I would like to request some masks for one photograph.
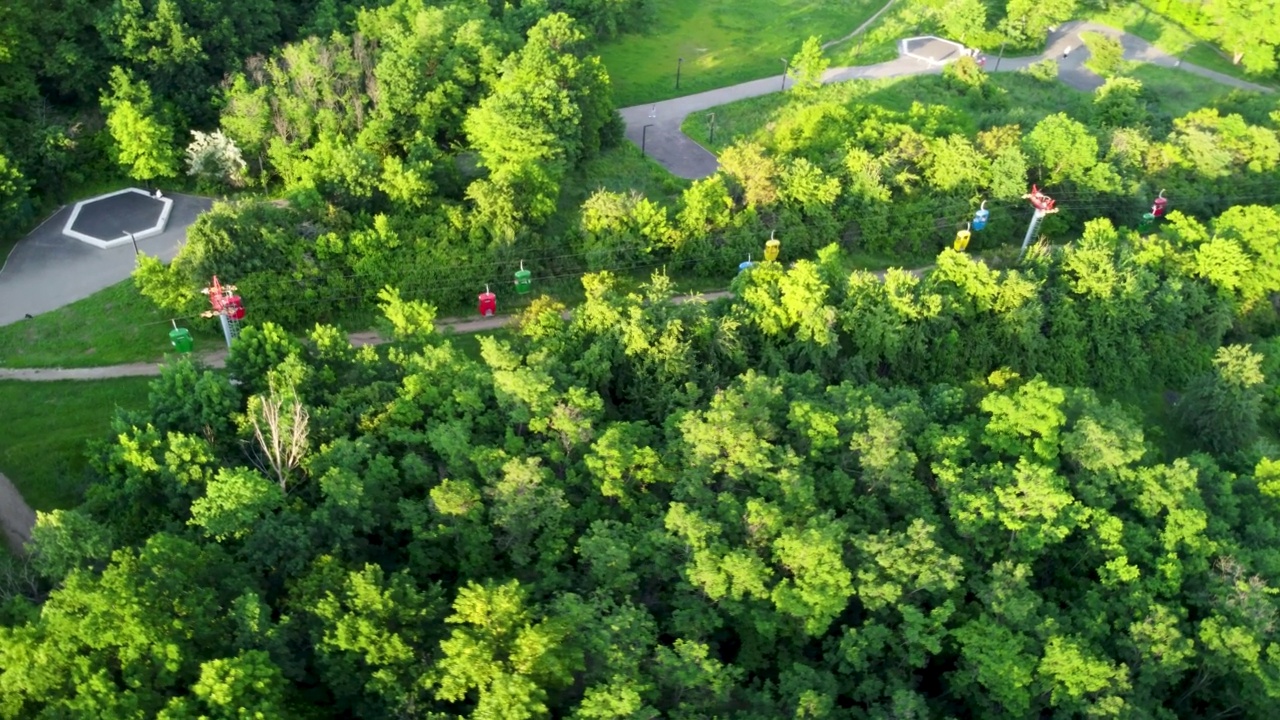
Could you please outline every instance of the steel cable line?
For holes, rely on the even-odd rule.
[[[696,264],[702,260],[721,256],[721,253],[700,253],[692,256],[626,264],[587,270],[536,276],[535,281],[544,282],[581,277],[595,272],[628,270],[665,265],[679,267]],[[406,277],[399,278],[402,287],[418,283],[426,284],[427,277],[437,276],[443,272],[490,267],[495,268],[504,263],[489,257],[466,262],[421,269]],[[356,294],[338,296],[334,295],[275,304],[279,307],[292,307],[320,302],[364,301],[375,291],[387,285],[387,281],[380,281],[375,289],[372,282],[357,285]],[[899,220],[930,216],[936,221],[944,218],[936,208],[922,209],[911,212],[872,217],[866,213],[849,217],[845,224],[859,221],[889,219]],[[1114,209],[1115,200],[1087,202],[1068,202],[1055,205],[1060,210],[1095,212],[1102,209]],[[532,264],[553,260],[576,259],[607,251],[589,249],[575,252],[522,258]],[[431,283],[432,290],[443,295],[460,294],[468,288],[475,288],[478,282],[462,280],[455,283]],[[988,211],[995,212],[1004,209],[1011,213],[1027,207],[1021,199],[988,201]],[[282,278],[278,282],[266,284],[267,288],[306,286],[305,280]],[[348,280],[373,280],[360,272],[340,275],[326,275],[325,279]],[[964,206],[966,212],[973,212],[972,199],[956,198],[947,205],[957,207]],[[1230,195],[1221,199],[1242,200],[1273,196],[1278,193],[1264,193],[1255,195]],[[1114,197],[1118,201],[1125,196],[1111,196],[1101,193],[1077,194],[1080,198]],[[141,326],[167,324],[170,320],[142,323]],[[198,316],[178,316],[171,320],[191,320]],[[516,261],[508,261],[513,268]],[[990,233],[986,230],[975,232]],[[717,236],[724,237],[723,231]]]
[[[432,288],[438,290],[461,290],[485,281],[462,280],[455,283],[440,283],[437,276],[454,271],[484,267],[496,268],[501,264],[488,259],[480,261],[424,268],[397,279],[402,284],[424,283],[433,278]],[[617,266],[582,272],[575,271],[564,274],[540,274],[535,278],[538,282],[567,277],[577,277],[590,272],[605,270],[621,270],[627,267]],[[359,286],[372,289],[373,278],[364,274],[354,273],[335,276],[327,275],[324,279],[370,281]],[[1055,206],[1060,210],[1079,211],[1096,211],[1101,205],[1097,203],[1068,203]],[[695,262],[721,255],[721,253],[708,253],[704,252],[682,258],[672,257],[664,261],[673,263]],[[273,283],[267,283],[264,289],[275,289],[285,287],[305,286],[305,280],[283,278]],[[609,250],[585,250],[580,252],[561,254],[558,258],[580,258],[599,253],[609,253]],[[311,303],[317,300],[301,300],[284,305],[291,306]],[[931,209],[920,214],[933,216],[940,219]],[[1009,203],[1012,209],[1023,209],[1024,205]],[[384,280],[377,282],[378,289],[390,283]],[[344,296],[333,300],[355,299],[355,296]]]
[[[948,204],[955,206],[952,212],[942,213],[936,208],[920,209],[905,213],[895,213],[889,212],[885,215],[873,216],[865,213],[851,216],[846,220],[846,224],[861,221],[886,219],[896,221],[930,217],[935,220],[944,220],[950,215],[959,215],[961,211],[968,212],[972,204],[970,199],[957,199]],[[497,267],[508,263],[514,268],[520,260],[501,261],[490,258],[475,258],[467,261],[455,262],[437,266],[435,272],[468,270],[483,267]],[[515,253],[510,254],[532,265],[547,264],[557,260],[580,259],[601,251],[594,249],[588,249],[552,255],[532,256]],[[1026,206],[1021,200],[1001,201],[988,201],[989,210],[998,210],[1002,204],[1011,210]],[[265,287],[297,286],[304,281],[294,278],[279,278],[273,282],[268,282]],[[324,278],[336,281],[356,279],[366,276],[357,272],[339,274],[326,274]],[[1070,209],[1092,209],[1093,205],[1073,204]],[[723,238],[726,233],[722,230],[712,235],[712,240]],[[223,275],[225,271],[216,271],[212,274]],[[1096,207],[1105,207],[1106,203],[1098,203]],[[1061,209],[1069,206],[1059,205]]]

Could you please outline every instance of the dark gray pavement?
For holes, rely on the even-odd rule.
[[[151,228],[158,223],[164,207],[163,201],[135,192],[128,192],[85,203],[72,226],[73,230],[104,240],[113,240],[130,232],[137,233]]]
[[[100,249],[61,234],[72,208],[70,204],[60,209],[15,246],[0,271],[0,325],[5,325],[61,307],[128,278],[135,267],[134,248],[130,245],[107,249]],[[173,207],[165,233],[138,241],[139,250],[168,261],[175,256],[186,237],[186,230],[199,213],[209,209],[213,201],[209,198],[169,193]]]
[[[646,152],[675,175],[689,180],[713,175],[719,167],[715,156],[681,132],[681,125],[689,114],[740,100],[783,91],[783,76],[779,75],[656,103],[620,109],[628,139],[641,146],[643,125],[650,125],[645,140]],[[1093,31],[1121,39],[1125,59],[1178,69],[1234,87],[1262,92],[1273,92],[1269,88],[1187,63],[1137,37],[1106,26],[1084,21],[1074,21],[1063,25],[1050,34],[1045,51],[1039,55],[1019,58],[1003,58],[999,63],[998,72],[1013,72],[1045,58],[1053,58],[1059,62],[1059,79],[1064,85],[1088,92],[1102,85],[1103,79],[1082,65],[1089,55],[1078,35],[1083,31]],[[824,75],[823,83],[937,73],[942,67],[918,59],[902,56],[894,60],[874,65],[831,68]],[[994,69],[995,59],[987,57],[987,66]],[[948,52],[953,48],[946,46],[938,49]],[[1072,50],[1065,58],[1063,53],[1068,47]],[[792,81],[787,78],[786,87],[791,87]]]

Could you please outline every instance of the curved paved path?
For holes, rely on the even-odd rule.
[[[681,125],[689,114],[744,99],[780,92],[789,78],[779,75],[656,103],[619,109],[626,126],[626,136],[639,147],[643,138],[646,152],[672,173],[688,180],[712,175],[719,168],[716,157],[681,131]],[[1172,67],[1235,87],[1263,92],[1272,92],[1269,88],[1187,63],[1136,36],[1099,24],[1083,21],[1065,23],[1049,35],[1044,52],[1036,56],[1001,59],[997,72],[1013,72],[1045,58],[1058,58],[1060,67],[1059,79],[1068,86],[1089,92],[1102,84],[1101,78],[1083,66],[1089,53],[1078,36],[1081,31],[1093,31],[1121,39],[1125,59]],[[832,68],[823,75],[823,83],[940,73],[941,66],[910,57],[902,56],[894,60],[873,65]],[[1066,59],[1062,58],[1062,51],[1068,47],[1075,49]]]
[[[36,520],[36,514],[27,504],[15,486],[4,475],[0,473],[0,534],[4,535],[4,540],[15,553],[23,553],[23,546],[29,539]]]

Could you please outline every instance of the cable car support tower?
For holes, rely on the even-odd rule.
[[[219,316],[221,325],[228,348],[230,348],[234,339],[240,335],[240,324],[246,314],[240,297],[232,294],[236,289],[235,285],[221,285],[216,274],[212,279],[212,285],[201,290],[202,293],[208,296],[212,309],[201,314],[202,317]]]
[[[1037,186],[1033,185],[1030,193],[1022,196],[1031,202],[1035,210],[1019,253],[1018,259],[1020,263],[1029,245],[1045,216],[1057,212],[1054,200],[1040,191]]]

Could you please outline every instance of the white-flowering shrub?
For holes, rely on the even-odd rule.
[[[233,187],[241,187],[244,183],[244,174],[247,166],[234,142],[220,131],[209,133],[193,130],[194,141],[186,148],[189,175],[197,176],[200,180],[224,184]]]

